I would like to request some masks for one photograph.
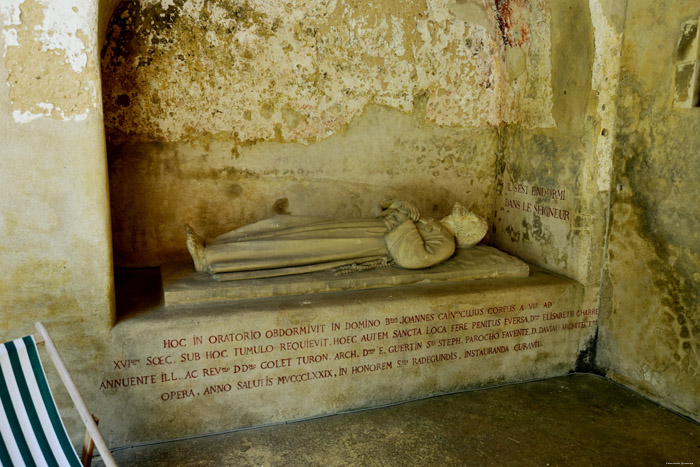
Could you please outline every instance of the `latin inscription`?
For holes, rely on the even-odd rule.
[[[184,336],[162,336],[155,339],[157,351],[135,358],[113,360],[106,377],[98,385],[103,392],[131,390],[146,386],[155,387],[158,398],[162,403],[202,397],[217,397],[237,391],[262,391],[275,386],[323,383],[340,378],[358,378],[366,375],[405,371],[407,367],[468,364],[475,359],[493,359],[516,353],[537,353],[548,347],[547,336],[556,333],[573,332],[595,326],[599,309],[557,310],[552,300],[541,303],[502,303],[486,306],[468,307],[379,318],[260,329],[230,330],[216,334]]]

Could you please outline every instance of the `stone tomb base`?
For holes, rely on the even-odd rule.
[[[412,286],[246,300],[212,305],[165,307],[162,303],[145,312],[122,318],[112,330],[105,362],[94,383],[103,427],[112,446],[168,439],[335,413],[465,389],[567,374],[572,371],[595,331],[598,309],[594,299],[587,299],[583,285],[533,268],[528,277],[417,284]]]
[[[527,264],[515,257],[491,247],[480,245],[466,250],[458,249],[456,254],[448,261],[428,269],[412,270],[395,267],[386,267],[340,275],[336,275],[333,270],[281,277],[223,282],[214,281],[209,275],[195,272],[191,263],[179,264],[167,264],[162,267],[162,277],[165,306],[223,302],[250,298],[269,297],[390,287],[420,283],[469,280],[502,277],[528,277],[529,269]]]

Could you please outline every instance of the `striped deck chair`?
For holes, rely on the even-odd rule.
[[[106,466],[117,466],[97,426],[96,422],[79,393],[45,327],[40,322],[35,324],[39,333],[11,341],[0,345],[0,465],[4,467],[17,466],[88,466],[91,462],[93,446],[97,447]],[[78,456],[71,443],[57,409],[38,354],[36,344],[45,342],[46,349],[87,428],[82,460]]]

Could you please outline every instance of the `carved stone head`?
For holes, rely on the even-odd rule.
[[[473,246],[480,242],[487,232],[488,226],[487,222],[481,217],[474,213],[457,202],[453,207],[452,213],[440,220],[440,223],[448,229],[455,237],[457,245],[461,248],[468,248]]]

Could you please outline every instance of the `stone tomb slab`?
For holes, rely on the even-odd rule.
[[[313,417],[472,388],[563,375],[575,369],[581,354],[589,347],[597,325],[598,295],[586,293],[584,285],[533,267],[529,277],[423,283],[412,286],[242,300],[234,302],[165,308],[163,303],[119,321],[109,334],[102,370],[91,389],[99,394],[95,410],[100,413],[110,445],[118,446],[169,439]]]
[[[418,270],[411,270],[394,267],[386,267],[340,275],[336,275],[333,271],[325,271],[282,277],[219,282],[204,274],[195,272],[191,264],[186,263],[174,264],[167,264],[162,267],[162,280],[165,306],[226,302],[244,299],[341,291],[348,290],[358,290],[450,281],[458,281],[488,278],[512,277],[526,277],[530,274],[528,265],[515,257],[491,247],[480,245],[473,248],[458,251],[456,255],[448,261],[430,268]]]

